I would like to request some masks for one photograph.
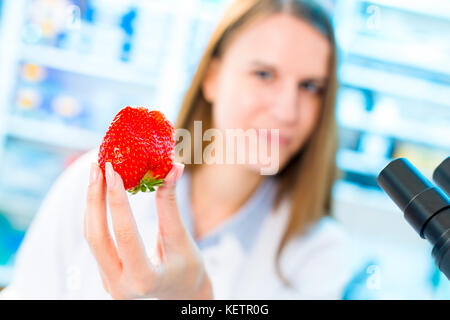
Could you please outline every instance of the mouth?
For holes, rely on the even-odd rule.
[[[280,147],[285,147],[289,145],[291,143],[292,139],[290,136],[283,134],[278,134],[278,143]],[[269,143],[273,142],[272,141],[272,139],[276,139],[277,136],[275,135],[272,136],[271,131],[273,129],[267,129],[266,141]],[[258,129],[258,135],[260,139],[264,139],[264,135],[261,135]]]
[[[284,146],[282,147],[289,145],[292,139],[286,136],[281,136],[280,134],[279,138],[279,142],[280,146]]]

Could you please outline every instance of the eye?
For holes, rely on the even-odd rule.
[[[318,84],[313,81],[305,81],[300,83],[300,89],[305,90],[311,93],[316,94],[322,94],[324,90],[324,87]]]
[[[273,73],[271,71],[261,70],[257,70],[253,72],[257,77],[262,79],[265,80],[271,80],[273,77]]]

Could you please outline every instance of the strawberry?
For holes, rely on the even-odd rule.
[[[104,137],[99,150],[98,163],[104,175],[105,173],[105,163],[110,162],[117,173],[120,174],[124,184],[124,188],[133,194],[139,192],[154,191],[156,186],[162,185],[165,177],[171,169],[173,164],[175,143],[175,131],[173,126],[160,111],[150,111],[146,108],[142,107],[133,107],[127,106],[118,113],[110,125]]]

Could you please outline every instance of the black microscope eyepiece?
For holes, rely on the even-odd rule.
[[[398,158],[390,162],[380,173],[377,179],[379,185],[389,196],[404,213],[404,217],[408,222],[421,237],[428,240],[434,247],[432,253],[440,270],[450,279],[450,199],[440,188],[435,186],[427,179],[406,159],[402,158]],[[439,181],[439,185],[446,186],[450,185],[449,174],[450,157],[438,167],[434,175],[434,179]]]

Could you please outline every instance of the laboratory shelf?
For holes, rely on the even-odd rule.
[[[62,148],[82,151],[86,151],[97,146],[101,142],[102,136],[99,134],[92,131],[55,122],[46,122],[33,119],[29,119],[18,116],[9,116],[7,123],[8,123],[8,127],[7,134],[13,137],[25,140],[33,141],[37,143],[45,144]]]
[[[21,231],[25,231],[28,227],[32,220],[36,211],[43,199],[34,197],[23,193],[7,191],[1,190],[0,195],[0,210],[5,213],[5,216],[16,229]]]
[[[129,63],[116,61],[105,61],[105,57],[93,56],[86,54],[81,54],[73,51],[42,45],[24,45],[22,59],[23,61],[58,70],[75,73],[91,77],[101,78],[105,80],[115,81],[125,83],[129,85],[136,85],[148,87],[156,87],[158,83],[155,74],[143,72],[140,68]]]
[[[349,129],[379,134],[385,136],[390,136],[397,139],[418,143],[448,150],[450,150],[450,139],[446,139],[445,137],[450,137],[450,125],[437,125],[432,128],[426,123],[417,121],[408,123],[404,122],[393,123],[388,119],[384,122],[379,119],[375,119],[375,117],[371,117],[370,113],[367,113],[367,117],[358,118],[346,117],[339,117],[340,125]]]
[[[359,152],[354,150],[344,149],[340,149],[337,153],[336,158],[336,162],[337,166],[341,171],[346,172],[351,172],[366,175],[371,175],[375,178],[381,171],[392,159],[375,155],[368,154],[363,152]]]
[[[189,18],[198,19],[206,21],[217,22],[217,16],[222,15],[222,9],[229,3],[234,0],[205,1],[203,0],[187,1],[179,0],[179,4],[174,1],[145,1],[139,4],[140,8],[154,14],[164,15],[165,14],[172,15],[176,18],[186,18],[186,14],[190,16]],[[182,10],[176,10],[181,7],[186,9]]]
[[[366,37],[358,37],[357,45],[352,46],[348,48],[347,53],[353,55],[371,59],[378,61],[382,61],[388,67],[390,63],[394,66],[401,66],[413,69],[419,69],[427,72],[446,76],[448,81],[450,81],[450,63],[447,62],[445,52],[439,51],[432,47],[415,44],[414,46],[402,44],[401,46],[397,41],[388,41],[381,39],[377,39]],[[411,52],[420,52],[420,54],[411,54]]]
[[[450,19],[450,2],[447,0],[432,0],[422,1],[400,0],[362,0],[362,2],[370,3],[374,5],[382,6],[387,8],[399,10],[419,15],[426,15],[435,18],[439,18]]]
[[[400,97],[406,97],[420,101],[425,101],[450,107],[449,99],[450,95],[450,76],[447,83],[439,82],[392,72],[387,65],[383,69],[377,68],[373,68],[368,65],[361,65],[347,62],[341,65],[338,72],[340,83],[370,90],[374,92],[379,92],[394,95]]]

